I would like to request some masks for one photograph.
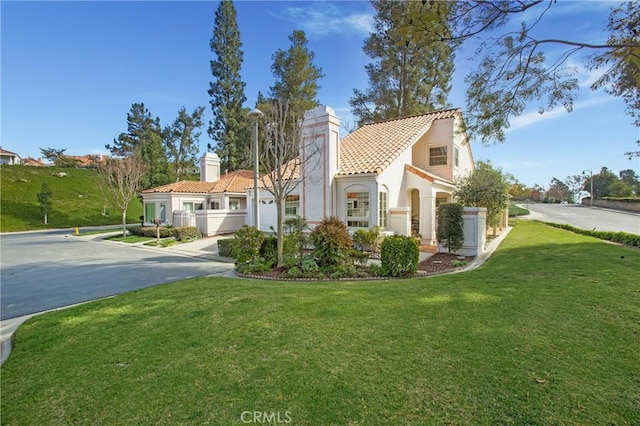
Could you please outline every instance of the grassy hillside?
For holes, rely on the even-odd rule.
[[[45,168],[2,165],[0,169],[0,232],[6,232],[53,228],[63,228],[77,226],[104,225],[121,223],[120,212],[111,196],[103,193],[100,186],[98,173],[94,170],[50,167]],[[53,209],[48,215],[49,225],[43,225],[43,217],[37,198],[37,194],[46,180],[52,191]],[[136,198],[129,206],[127,219],[128,223],[137,223],[142,212],[142,204]],[[68,173],[66,177],[53,176],[60,172]],[[103,207],[106,208],[107,216],[103,216]]]

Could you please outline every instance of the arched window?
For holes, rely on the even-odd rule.
[[[369,215],[370,197],[368,191],[362,191],[354,190],[346,192],[347,209],[346,213],[347,219],[347,226],[351,228],[369,228]]]

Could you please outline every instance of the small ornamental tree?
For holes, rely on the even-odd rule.
[[[419,244],[415,239],[407,236],[389,236],[384,239],[381,245],[381,265],[382,271],[385,276],[398,277],[403,277],[410,276],[416,273],[419,260]]]
[[[436,234],[438,242],[442,243],[447,248],[449,253],[454,252],[462,248],[464,237],[463,206],[457,203],[446,203],[438,206],[437,213],[437,223]]]
[[[48,213],[52,207],[52,197],[53,193],[46,182],[43,182],[40,191],[37,195],[37,199],[40,205],[42,211],[44,215],[44,224],[48,224]]]
[[[313,255],[317,263],[321,267],[330,267],[335,266],[347,261],[352,244],[346,224],[336,217],[331,217],[323,219],[321,223],[316,226],[310,234],[310,238],[313,244]]]
[[[237,271],[241,273],[252,273],[260,258],[260,250],[265,236],[260,230],[253,226],[249,226],[245,225],[236,232],[233,247],[233,255]]]

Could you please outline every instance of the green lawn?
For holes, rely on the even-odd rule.
[[[530,211],[524,208],[522,208],[513,203],[512,202],[509,206],[509,216],[512,217],[528,215],[530,214]]]
[[[11,357],[2,368],[1,407],[3,424],[214,424],[225,425],[242,424],[244,411],[268,412],[297,425],[509,424],[554,425],[640,424],[640,252],[532,222],[519,222],[487,264],[471,272],[440,277],[387,281],[306,283],[244,280],[218,277],[200,278],[164,285],[37,317],[20,327]]]
[[[121,214],[111,196],[102,192],[97,171],[71,168],[14,166],[1,165],[0,170],[1,195],[0,200],[0,232],[8,232],[52,228],[65,228],[79,226],[108,225],[121,223]],[[43,225],[43,217],[37,198],[43,182],[47,182],[52,191],[53,208],[48,217],[49,225]],[[127,223],[137,223],[142,212],[142,203],[137,199],[133,199],[127,212]],[[66,177],[54,176],[60,172],[67,173]],[[107,210],[108,215],[103,215],[103,209]]]
[[[133,243],[145,242],[154,241],[156,240],[148,237],[133,235],[128,235],[124,237],[121,235],[116,235],[114,236],[104,238],[105,240],[121,242],[134,244]]]

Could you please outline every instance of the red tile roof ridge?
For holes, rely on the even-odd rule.
[[[462,107],[453,107],[451,108],[446,108],[422,113],[414,114],[406,116],[387,119],[373,122],[364,124],[362,127],[391,122],[419,117],[427,115],[442,113],[449,112],[462,112]]]

